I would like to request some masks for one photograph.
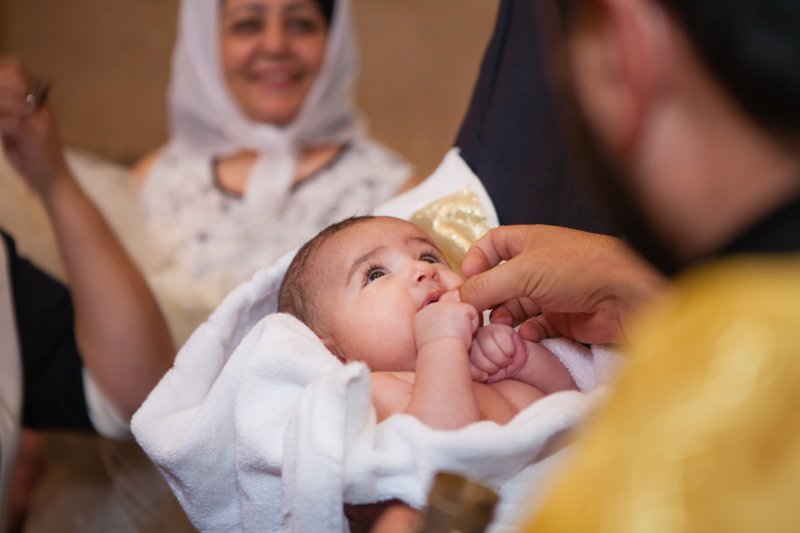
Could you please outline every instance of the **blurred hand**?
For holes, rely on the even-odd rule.
[[[422,513],[401,503],[392,506],[382,514],[378,520],[370,530],[370,533],[412,533],[418,531],[423,519]]]
[[[556,336],[562,336],[584,343],[606,343],[624,341],[624,325],[629,316],[643,303],[660,291],[665,280],[619,239],[555,226],[533,225],[502,227],[491,230],[468,251],[462,263],[462,272],[469,278],[460,288],[461,301],[473,305],[477,310],[493,309],[492,322],[510,325],[522,324],[519,331],[523,338],[534,341]]]
[[[55,181],[67,173],[62,144],[59,140],[53,117],[47,105],[32,111],[26,103],[26,97],[30,91],[31,81],[18,60],[11,58],[0,58],[0,135],[6,156],[15,168],[37,192],[41,197],[46,197]]]

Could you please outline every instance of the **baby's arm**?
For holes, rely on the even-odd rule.
[[[477,381],[491,383],[509,378],[513,378],[528,384],[548,394],[556,391],[575,389],[576,385],[570,374],[557,357],[549,350],[538,343],[525,340],[510,326],[499,324],[489,324],[478,331],[470,349],[470,357],[473,378]]]
[[[458,302],[440,301],[421,309],[415,317],[414,324],[415,339],[418,350],[413,388],[406,412],[412,414],[431,427],[438,429],[457,429],[481,418],[471,376],[468,350],[479,323],[479,315],[472,306]]]

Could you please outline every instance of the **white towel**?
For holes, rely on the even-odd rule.
[[[505,426],[483,421],[455,431],[436,431],[407,415],[396,415],[378,424],[371,402],[369,369],[361,363],[341,364],[306,326],[291,316],[274,313],[280,283],[293,254],[287,254],[272,267],[264,270],[232,292],[180,350],[175,363],[134,416],[131,424],[135,437],[166,478],[195,526],[202,531],[348,531],[343,503],[367,503],[399,498],[418,508],[424,505],[433,474],[443,470],[458,472],[480,480],[500,492],[501,502],[492,532],[512,529],[519,508],[529,509],[562,452],[543,460],[538,456],[551,437],[577,424],[593,403],[595,393],[560,392],[536,401]],[[597,383],[596,362],[586,349],[564,340],[552,340],[546,345],[562,359],[583,391],[593,388]]]
[[[167,479],[195,526],[202,531],[347,531],[342,509],[344,503],[367,503],[398,497],[415,506],[423,506],[432,475],[441,470],[460,472],[480,480],[499,491],[502,501],[494,531],[501,531],[513,524],[515,507],[545,481],[549,463],[538,464],[537,457],[550,437],[576,424],[592,403],[592,396],[576,392],[557,393],[538,400],[505,426],[483,421],[456,431],[434,431],[408,415],[396,415],[378,425],[370,401],[369,371],[362,363],[342,365],[306,326],[288,314],[268,314],[264,302],[271,302],[286,265],[279,264],[235,290],[181,350],[174,366],[135,415],[132,424],[136,438]],[[593,382],[593,360],[585,349],[563,340],[552,340],[546,344],[566,362],[579,383]]]

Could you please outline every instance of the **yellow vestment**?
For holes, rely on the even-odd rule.
[[[629,363],[603,408],[578,436],[576,454],[563,473],[553,491],[526,531],[533,532],[731,532],[744,531],[763,532],[800,531],[800,255],[727,259],[695,270],[679,279],[671,296],[643,315],[631,338]]]

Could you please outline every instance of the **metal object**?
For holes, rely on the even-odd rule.
[[[416,533],[483,533],[487,529],[493,518],[495,508],[499,500],[497,493],[490,488],[472,479],[453,473],[441,472],[436,475],[428,497],[428,503],[421,526]]]
[[[33,82],[25,99],[26,103],[25,115],[31,115],[38,111],[46,102],[51,86],[50,82],[42,79],[36,79]]]

